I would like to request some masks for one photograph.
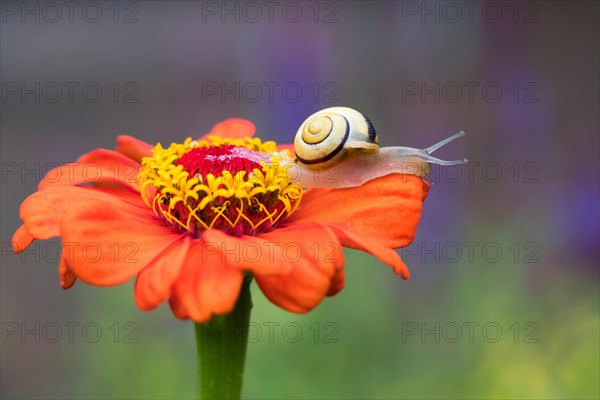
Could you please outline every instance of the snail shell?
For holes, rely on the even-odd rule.
[[[282,167],[286,168],[291,181],[305,187],[338,188],[355,187],[377,178],[395,173],[416,175],[422,177],[427,176],[431,164],[446,165],[457,165],[466,163],[467,159],[452,161],[441,160],[430,155],[434,151],[466,134],[461,131],[425,149],[397,146],[380,148],[376,132],[370,120],[361,113],[348,107],[332,107],[315,113],[302,123],[296,135],[294,145],[296,161],[281,160]]]
[[[333,165],[345,157],[349,149],[360,149],[364,151],[376,152],[379,148],[377,134],[370,120],[360,112],[347,107],[332,107],[320,111],[312,115],[304,121],[298,130],[294,143],[294,148],[297,160],[308,168],[318,169]]]

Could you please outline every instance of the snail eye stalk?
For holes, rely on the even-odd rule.
[[[320,111],[308,117],[301,125],[296,134],[294,145],[296,163],[284,161],[284,166],[293,174],[292,180],[304,187],[342,188],[359,186],[371,180],[395,173],[416,175],[422,177],[426,176],[431,164],[446,166],[466,164],[468,160],[444,160],[431,156],[434,151],[465,135],[463,130],[425,149],[399,146],[380,147],[373,125],[369,119],[361,113],[347,107],[332,107]],[[323,176],[329,176],[329,182]]]

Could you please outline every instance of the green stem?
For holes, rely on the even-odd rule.
[[[210,322],[201,324],[195,324],[199,372],[200,392],[200,399],[240,399],[248,337],[249,322],[252,305],[250,289],[251,277],[245,277],[243,282],[241,291],[234,310],[229,314],[221,316],[214,316]]]

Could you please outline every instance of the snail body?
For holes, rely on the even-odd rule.
[[[425,149],[395,146],[391,147],[380,147],[375,129],[369,119],[359,112],[348,107],[332,107],[315,113],[305,120],[298,130],[294,141],[295,161],[281,161],[282,166],[287,169],[291,181],[304,187],[337,188],[355,187],[377,178],[394,173],[411,174],[423,177],[427,175],[431,164],[448,165],[465,164],[467,160],[446,161],[430,156],[434,151],[456,139],[465,135],[462,131]]]

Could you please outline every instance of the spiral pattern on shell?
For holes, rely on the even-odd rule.
[[[305,121],[298,132],[295,139],[294,147],[298,160],[305,164],[315,164],[329,161],[341,151],[348,137],[350,129],[350,125],[346,118],[340,114],[329,112],[314,115]]]
[[[326,139],[331,132],[333,126],[333,122],[331,118],[327,116],[319,116],[314,118],[307,124],[303,130],[302,134],[302,138],[304,142],[310,144],[314,144],[319,143]]]
[[[371,122],[362,113],[347,107],[333,107],[319,111],[307,118],[300,127],[295,137],[294,148],[298,162],[315,167],[319,164],[326,163],[352,149],[367,148],[377,148],[377,136]]]

